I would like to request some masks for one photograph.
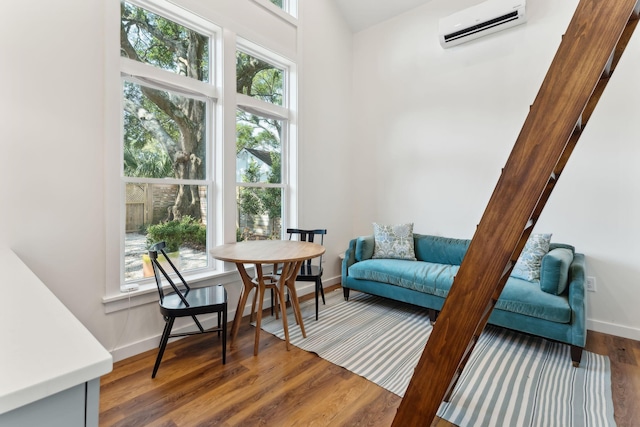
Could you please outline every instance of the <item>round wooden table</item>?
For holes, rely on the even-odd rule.
[[[295,286],[296,277],[304,261],[320,256],[325,252],[325,248],[321,245],[313,243],[289,240],[260,240],[225,244],[214,248],[210,250],[212,257],[224,261],[235,263],[244,285],[242,289],[232,326],[230,340],[233,347],[241,321],[244,308],[251,290],[256,288],[258,303],[254,349],[254,355],[258,354],[260,330],[264,295],[268,285],[275,284],[280,305],[285,336],[286,348],[290,349],[288,326],[286,314],[285,293],[285,288],[289,288],[289,295],[295,318],[301,330],[302,336],[306,337]],[[246,271],[244,264],[255,264],[256,277],[252,278]],[[273,272],[270,276],[263,273],[262,265],[273,265]]]

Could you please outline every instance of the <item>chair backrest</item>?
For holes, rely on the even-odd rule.
[[[319,244],[323,246],[324,235],[328,234],[326,229],[312,229],[312,230],[292,228],[287,228],[286,232],[289,234],[289,240],[291,240],[294,235],[298,235],[298,240],[303,241],[314,243],[319,243],[315,241],[315,237],[319,236],[320,240]],[[320,269],[322,266],[322,254],[319,258],[319,263]],[[311,259],[304,262],[307,266],[311,266]]]
[[[153,244],[149,250],[149,256],[152,263],[155,279],[160,299],[160,302],[163,302],[165,296],[162,283],[164,277],[170,285],[175,293],[179,296],[183,303],[188,307],[189,305],[185,296],[189,293],[190,288],[185,280],[167,254],[164,249],[166,245],[164,241]],[[159,258],[161,254],[168,263],[170,267],[180,280],[185,289],[184,292],[177,286],[163,266]]]

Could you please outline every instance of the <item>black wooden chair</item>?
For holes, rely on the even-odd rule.
[[[159,303],[160,311],[166,322],[160,342],[159,349],[152,376],[155,377],[163,356],[169,338],[199,334],[217,332],[222,339],[222,363],[226,364],[227,310],[227,294],[225,288],[221,285],[198,288],[191,288],[165,252],[165,242],[159,242],[152,246],[149,253],[160,298]],[[192,317],[199,331],[173,334],[171,332],[174,322],[177,317]],[[205,331],[195,315],[217,313],[217,327]],[[174,292],[165,295],[163,288],[163,280],[167,281]],[[169,275],[174,272],[181,282],[183,286],[176,285]],[[160,261],[160,254],[168,261],[168,266]]]
[[[316,264],[314,260],[308,260],[304,262],[297,276],[296,281],[315,282],[315,297],[316,319],[318,321],[319,297],[319,293],[322,297],[323,304],[325,304],[325,297],[321,277],[322,279],[323,269],[322,265],[323,257],[320,255]],[[302,241],[306,241],[323,245],[324,237],[327,233],[327,229],[317,229],[309,230],[292,228],[288,228],[286,231],[289,235],[289,240],[292,240],[292,236],[298,236],[298,240]],[[315,241],[315,236],[319,236],[320,242]]]

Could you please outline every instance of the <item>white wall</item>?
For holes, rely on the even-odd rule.
[[[40,2],[36,8],[26,2],[15,2],[4,6],[0,19],[0,51],[3,61],[0,71],[0,124],[1,136],[0,175],[2,202],[0,226],[0,245],[11,247],[108,350],[117,349],[115,359],[155,347],[163,326],[156,302],[107,314],[102,302],[107,284],[107,251],[105,203],[105,135],[118,134],[117,129],[106,129],[105,104],[119,93],[105,93],[113,90],[111,73],[119,73],[117,60],[105,59],[105,46],[113,47],[113,41],[106,40],[105,17],[117,16],[117,2],[110,0],[62,0],[54,2]],[[251,0],[228,0],[214,3],[180,0],[186,6],[200,7],[199,14],[218,19],[217,23],[244,37],[304,64],[307,70],[300,92],[300,125],[299,226],[328,227],[326,280],[330,283],[339,281],[340,270],[336,255],[346,247],[350,231],[348,193],[340,184],[347,181],[346,160],[334,156],[349,142],[348,129],[351,36],[343,20],[339,17],[331,1],[307,6],[313,18],[307,20],[304,37],[295,26],[281,20]],[[228,285],[230,306],[235,310],[239,289],[238,283]],[[15,283],[16,301],[21,303],[20,284]],[[338,61],[330,70],[313,68]],[[325,32],[328,27],[334,30],[328,37]],[[319,102],[332,102],[323,107]]]
[[[0,21],[0,50],[3,60],[0,69],[0,121],[2,152],[0,156],[0,181],[3,204],[0,226],[0,244],[11,247],[74,314],[99,338],[104,319],[100,299],[104,293],[105,247],[103,188],[103,117],[104,81],[102,1],[62,0],[58,2],[41,2],[37,8],[27,2],[17,2],[5,5]],[[20,293],[20,283],[15,283],[15,303],[25,304],[25,316],[29,316],[28,301]]]
[[[299,226],[327,227],[327,280],[339,279],[338,255],[354,235],[371,233],[371,221],[415,221],[417,231],[465,238],[472,234],[574,8],[577,1],[538,0],[530,5],[531,19],[526,25],[451,51],[442,51],[436,41],[436,17],[456,10],[444,0],[434,0],[426,6],[352,37],[332,1],[301,2],[300,28],[291,43],[291,29],[242,24],[241,17],[218,13],[223,25],[235,25],[241,34],[272,48],[296,53],[301,69],[299,152]],[[163,323],[154,303],[106,315],[102,301],[106,286],[106,226],[104,192],[105,96],[106,67],[104,18],[109,0],[64,0],[39,3],[37,9],[19,1],[5,7],[0,18],[0,94],[0,181],[2,200],[0,244],[12,248],[56,295],[108,349],[120,348],[120,356],[155,347]],[[636,34],[547,207],[537,229],[553,231],[557,240],[572,243],[588,256],[589,273],[598,279],[598,293],[589,295],[590,327],[638,338],[640,315],[635,308],[638,297],[638,249],[633,245],[640,233],[635,221],[639,206],[637,151],[632,126],[639,115],[638,86],[630,77],[638,74],[640,40]],[[251,0],[219,2],[221,9],[245,12],[256,5]],[[230,286],[230,306],[235,306],[237,287]]]
[[[350,184],[352,175],[352,139],[350,134],[352,89],[351,85],[352,53],[351,33],[333,1],[299,1],[302,9],[301,26],[301,84],[303,89],[301,93],[301,129],[299,145],[299,226],[309,228],[327,228],[325,239],[326,253],[324,260],[328,277],[340,276],[341,268],[339,254],[345,251],[350,239],[354,237],[352,230],[353,189]]]
[[[474,0],[433,0],[424,6],[355,35],[353,73],[356,156],[353,160],[356,210],[354,220],[355,234],[371,234],[371,222],[415,222],[416,232],[464,238],[472,236],[523,123],[577,4],[577,0],[528,2],[529,21],[524,25],[446,50],[440,47],[437,37],[437,19],[478,2]],[[640,312],[637,307],[640,291],[638,284],[640,227],[635,220],[640,203],[640,169],[635,166],[640,156],[634,124],[640,115],[640,89],[637,78],[640,61],[640,35],[636,34],[589,123],[536,228],[536,232],[553,232],[555,241],[570,243],[587,256],[588,274],[597,278],[598,291],[588,294],[588,328],[640,339]]]

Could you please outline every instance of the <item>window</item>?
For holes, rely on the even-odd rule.
[[[149,245],[158,241],[166,241],[169,252],[177,252],[176,259],[181,270],[186,271],[207,267],[209,262],[206,250],[210,224],[208,203],[213,184],[208,166],[212,147],[209,136],[211,132],[215,89],[210,86],[210,59],[211,35],[207,35],[130,3],[121,3],[121,16],[122,96],[123,120],[122,155],[125,219],[123,226],[124,242],[124,281],[130,281],[152,276],[153,272],[146,254]]]
[[[209,81],[209,37],[149,11],[131,4],[124,2],[121,5],[121,56],[157,67],[164,70],[206,82]]]
[[[283,106],[284,70],[272,65],[267,62],[254,57],[247,53],[239,51],[236,54],[236,72],[237,92],[273,104]]]
[[[238,240],[275,239],[281,239],[283,186],[282,181],[281,141],[282,121],[265,118],[238,110],[237,117],[237,163],[236,174],[238,186],[237,193],[238,219]]]
[[[108,288],[105,302],[122,301],[119,289],[126,283],[137,283],[145,295],[156,286],[146,256],[149,245],[158,241],[166,241],[188,279],[203,280],[225,272],[214,270],[221,264],[210,258],[207,249],[216,243],[244,239],[281,238],[284,218],[295,221],[295,197],[291,184],[294,177],[295,124],[289,112],[296,106],[295,63],[185,10],[168,2],[153,0],[130,0],[120,3],[120,41],[112,48],[120,47],[120,81],[107,80],[107,86],[119,87],[117,100],[109,100],[116,93],[108,90],[107,101],[110,121],[119,134],[107,126],[107,159],[112,171],[107,181],[106,202],[110,210],[107,225],[108,264],[107,273]],[[233,130],[224,129],[226,118],[234,115]],[[224,60],[236,62],[236,68],[225,65]],[[116,302],[112,307],[123,307]]]
[[[283,145],[286,141],[287,111],[284,107],[285,102],[286,70],[239,49],[236,54],[236,83],[239,101],[236,116],[236,151],[237,155],[236,168],[238,220],[237,240],[280,239],[282,234],[283,191],[286,187],[282,169]]]
[[[298,15],[298,0],[253,0],[258,4],[266,9],[271,11],[277,15],[291,23],[295,23],[296,19]]]
[[[297,17],[297,0],[268,0],[272,3],[284,11],[295,17],[296,15]]]

